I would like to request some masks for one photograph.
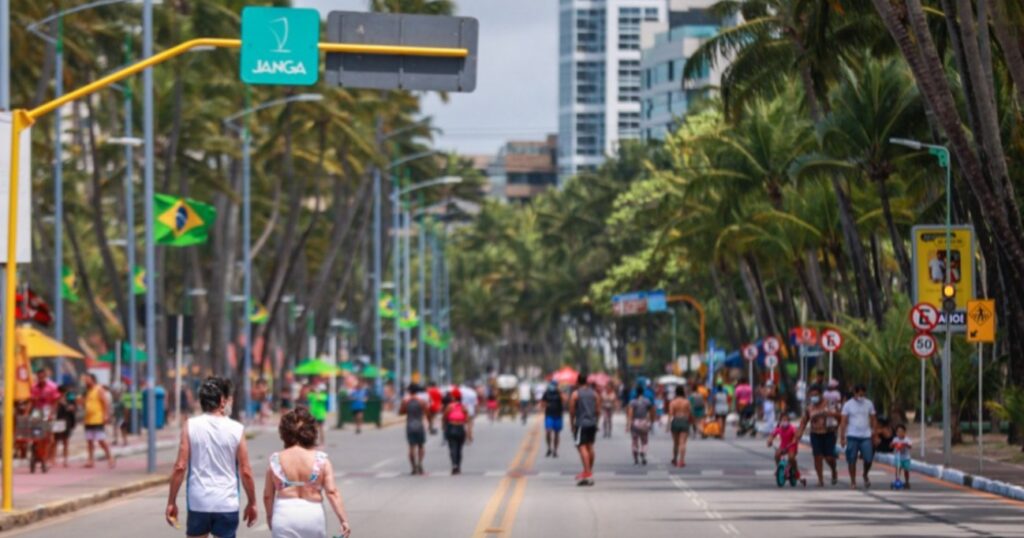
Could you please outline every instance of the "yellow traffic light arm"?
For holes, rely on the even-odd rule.
[[[700,352],[702,356],[706,353],[706,315],[703,307],[699,301],[692,296],[681,294],[667,296],[667,303],[684,302],[689,304],[698,312],[699,320]]]

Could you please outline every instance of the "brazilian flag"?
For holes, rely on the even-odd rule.
[[[399,327],[402,329],[407,330],[415,328],[419,325],[419,319],[416,310],[411,308],[405,310],[402,316],[399,320]]]
[[[379,309],[381,318],[389,319],[393,319],[397,317],[397,308],[395,304],[394,297],[390,294],[386,294],[382,293],[379,298]]]
[[[443,349],[443,344],[444,344],[442,335],[439,329],[435,326],[425,322],[423,331],[424,329],[423,339],[424,343],[431,347],[438,349]]]
[[[76,303],[80,300],[76,290],[77,279],[74,273],[69,267],[63,266],[62,269],[61,288],[60,292],[61,298],[72,303]]]
[[[250,307],[250,312],[249,321],[254,324],[261,325],[267,323],[269,316],[269,312],[265,306],[257,302]]]
[[[154,235],[157,243],[172,246],[191,246],[205,243],[208,238],[209,231],[216,219],[217,215],[216,209],[211,205],[185,198],[181,198],[163,194],[155,194],[154,200],[157,217],[154,223]]]
[[[147,290],[146,283],[146,273],[143,267],[135,266],[133,273],[132,286],[134,295],[138,295],[145,294]]]

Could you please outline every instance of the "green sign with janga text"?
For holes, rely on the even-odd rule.
[[[250,84],[275,85],[312,85],[317,82],[319,70],[319,52],[318,47],[320,23],[319,11],[311,9],[261,7],[245,7],[242,13],[242,45],[240,67],[240,75],[243,82]]]

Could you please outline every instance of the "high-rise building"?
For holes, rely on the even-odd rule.
[[[663,140],[666,133],[673,131],[694,102],[709,92],[708,87],[719,85],[722,67],[721,62],[714,68],[707,66],[698,78],[683,81],[683,68],[689,58],[700,45],[717,34],[722,24],[720,19],[711,15],[702,8],[711,4],[713,0],[671,0],[668,20],[646,23],[642,29],[642,56],[641,61],[642,87],[640,93],[642,106],[640,123],[641,137],[645,140]]]
[[[491,186],[491,195],[500,200],[517,203],[525,203],[543,191],[557,185],[557,135],[549,135],[545,141],[509,141],[503,146],[487,168],[487,173]]]
[[[564,180],[581,171],[595,169],[610,155],[615,153],[621,140],[640,138],[641,131],[641,25],[667,21],[668,0],[560,0],[559,23],[559,118],[558,151],[559,179]]]

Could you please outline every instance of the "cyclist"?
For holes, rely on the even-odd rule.
[[[780,446],[775,453],[775,462],[777,467],[783,455],[788,455],[788,459],[786,473],[787,476],[796,476],[802,485],[806,486],[806,480],[800,477],[799,468],[797,464],[797,456],[799,441],[795,427],[791,423],[788,414],[784,413],[781,416],[778,424],[767,440],[767,446],[772,448],[775,437],[779,437],[780,441]]]

